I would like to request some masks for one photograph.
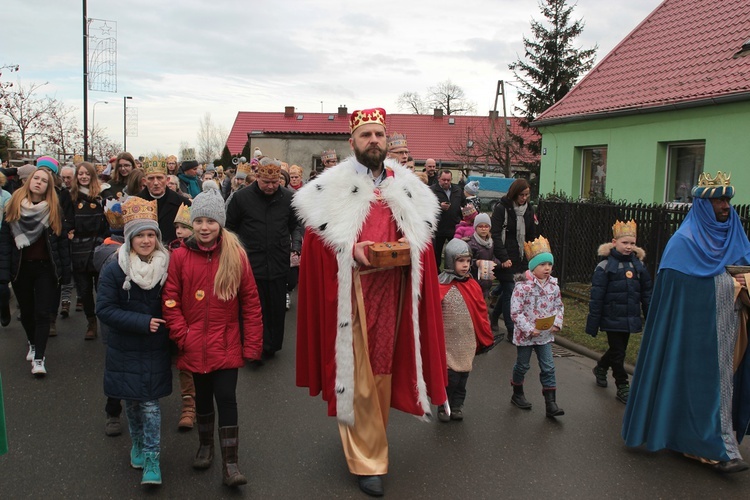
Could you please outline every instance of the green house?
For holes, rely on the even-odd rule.
[[[605,194],[615,200],[650,203],[691,202],[690,191],[704,170],[712,174],[719,170],[731,173],[732,183],[738,187],[734,204],[750,204],[750,19],[747,0],[724,0],[717,2],[698,0],[665,0],[594,68],[562,99],[542,113],[533,123],[542,135],[540,193],[564,193],[581,199]]]

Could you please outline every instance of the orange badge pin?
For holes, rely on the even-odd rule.
[[[90,208],[92,209],[94,209],[98,206],[94,203],[90,203]]]
[[[205,295],[205,292],[202,290],[197,290],[195,294],[195,298],[199,301],[204,299]]]
[[[628,279],[633,278],[634,275],[632,271],[628,270],[625,274]]]
[[[166,307],[171,308],[175,307],[176,305],[176,301],[171,299],[169,299],[165,301],[165,303]]]
[[[82,209],[84,204],[82,203],[84,202],[80,202],[78,205],[78,209]]]

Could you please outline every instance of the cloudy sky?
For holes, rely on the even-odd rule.
[[[272,1],[208,0],[88,0],[88,18],[116,21],[117,37],[117,93],[89,91],[89,114],[95,101],[108,101],[96,106],[96,123],[118,142],[123,142],[123,96],[133,96],[127,105],[138,108],[138,135],[127,139],[128,149],[137,155],[154,152],[175,153],[182,141],[195,145],[199,122],[208,111],[214,121],[230,130],[238,111],[283,111],[285,105],[295,106],[299,112],[334,112],[342,104],[351,109],[380,106],[397,113],[396,98],[404,91],[424,92],[428,86],[449,79],[464,89],[482,115],[493,107],[497,80],[515,80],[507,66],[523,53],[522,37],[530,35],[530,19],[542,19],[537,0],[505,0],[344,2],[337,0],[278,0]],[[29,83],[50,82],[39,91],[82,109],[82,0],[7,0],[2,11],[0,30],[0,66],[12,64],[21,66],[17,74],[4,70],[1,79]],[[599,44],[598,61],[660,4],[662,0],[578,0],[573,16],[584,19],[586,27],[577,44],[584,49]],[[507,87],[511,110],[514,88]]]

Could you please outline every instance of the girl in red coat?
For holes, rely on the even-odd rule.
[[[162,296],[164,316],[172,338],[178,346],[177,368],[193,373],[200,446],[193,463],[195,469],[206,469],[210,467],[214,452],[214,398],[217,407],[224,485],[235,486],[246,484],[247,480],[238,469],[238,423],[236,393],[238,370],[244,364],[243,359],[259,360],[261,356],[263,335],[261,308],[253,274],[245,252],[236,236],[224,228],[225,221],[224,202],[215,183],[205,183],[204,191],[193,200],[191,215],[194,234],[172,253],[167,280]]]

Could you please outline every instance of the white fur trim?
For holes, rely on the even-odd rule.
[[[353,397],[354,379],[354,357],[352,345],[352,268],[356,265],[352,252],[375,197],[372,182],[368,176],[357,174],[355,169],[356,159],[350,157],[321,175],[298,191],[293,200],[293,204],[304,224],[319,235],[325,244],[336,256],[338,267],[337,337],[335,342],[337,417],[343,424],[354,425]],[[417,377],[418,402],[426,415],[431,412],[422,367],[419,321],[419,306],[422,277],[421,255],[430,243],[437,224],[439,205],[436,198],[429,188],[409,170],[392,160],[386,160],[386,166],[395,173],[380,184],[381,195],[391,210],[398,228],[409,241],[412,265],[410,269],[413,334]]]

